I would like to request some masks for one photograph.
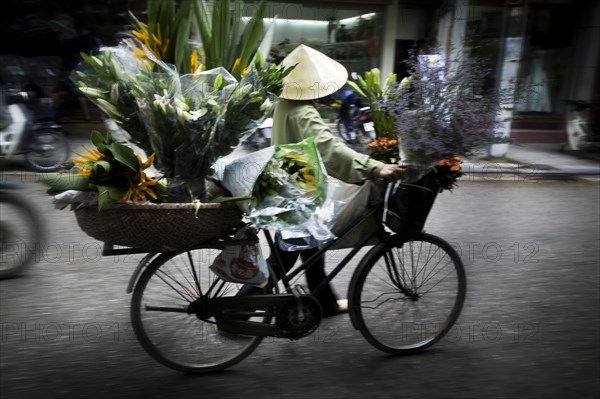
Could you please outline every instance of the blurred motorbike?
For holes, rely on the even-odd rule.
[[[42,221],[35,207],[15,191],[21,186],[8,181],[0,181],[0,279],[4,279],[17,276],[25,272],[28,267],[36,261],[43,242],[44,234]]]
[[[32,169],[39,172],[56,172],[70,156],[70,147],[65,135],[61,130],[62,126],[53,122],[36,122],[27,105],[30,100],[31,94],[24,91],[1,91],[0,96],[0,158],[5,161],[13,159],[19,156],[24,156]]]
[[[350,105],[347,116],[350,120],[345,122],[341,115],[337,122],[337,131],[339,136],[346,142],[350,144],[366,144],[376,139],[376,135],[371,116],[371,109],[368,107],[358,107],[354,105]]]
[[[365,144],[370,142],[376,138],[375,129],[371,117],[371,111],[369,107],[363,107],[361,98],[351,88],[345,88],[339,95],[339,99],[341,103],[339,118],[337,122],[337,131],[339,136],[346,142],[350,144]]]

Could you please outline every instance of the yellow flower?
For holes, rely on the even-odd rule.
[[[81,167],[82,171],[76,174],[79,175],[87,176],[91,174],[91,169],[86,167],[86,162],[95,162],[102,158],[103,154],[96,149],[89,149],[85,146],[83,147],[88,154],[84,154],[75,152],[75,154],[83,159],[74,159],[71,161]]]
[[[132,34],[137,38],[140,43],[150,50],[157,59],[162,60],[167,51],[169,43],[169,40],[163,40],[160,28],[160,24],[157,24],[156,29],[156,33],[151,33],[147,31],[148,26],[144,24],[142,25],[143,31],[132,30]],[[139,58],[147,58],[147,57],[144,51],[140,49],[139,50],[135,49],[134,55]]]
[[[241,59],[240,58],[236,58],[236,59],[232,67],[230,72],[236,71],[234,70],[240,65],[241,61]]]
[[[126,201],[131,200],[135,203],[139,201],[147,201],[147,195],[153,199],[157,199],[157,196],[151,187],[157,185],[158,181],[145,175],[144,169],[148,168],[153,162],[156,154],[152,154],[145,163],[138,154],[137,158],[139,165],[139,174],[130,177],[130,185],[126,192],[123,194],[122,199]]]
[[[195,74],[195,72],[198,68],[198,55],[197,50],[195,50],[191,52],[191,57],[190,61],[191,69]]]

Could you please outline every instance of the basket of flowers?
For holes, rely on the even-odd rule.
[[[107,243],[152,250],[177,250],[190,248],[211,239],[229,234],[242,221],[241,209],[233,203],[216,203],[207,192],[207,183],[213,174],[216,161],[229,154],[260,126],[271,110],[273,102],[281,90],[283,78],[293,69],[266,65],[260,49],[269,49],[272,33],[266,35],[259,47],[266,7],[263,0],[257,6],[253,17],[244,24],[241,13],[232,13],[230,1],[216,2],[210,19],[204,2],[148,2],[147,24],[132,16],[132,38],[122,40],[117,46],[104,48],[96,55],[82,54],[82,61],[70,76],[80,91],[108,115],[123,131],[126,142],[115,142],[109,134],[92,132],[92,148],[75,161],[76,166],[66,173],[44,176],[42,180],[61,203],[69,197],[79,225],[85,233]],[[241,10],[241,1],[235,1],[235,10]],[[195,36],[200,39],[196,44],[188,39]]]
[[[167,185],[146,174],[154,159],[154,154],[145,161],[128,146],[113,141],[109,134],[105,136],[95,130],[92,134],[92,141],[95,145],[95,149],[88,149],[74,161],[76,165],[70,173],[47,175],[43,181],[51,188],[49,193],[57,193],[57,202],[67,202],[71,204],[80,227],[86,234],[105,243],[152,251],[163,251],[182,250],[192,248],[214,238],[228,236],[242,220],[242,213],[234,203],[216,203],[195,201],[185,202],[167,202],[170,196]]]
[[[455,187],[457,181],[463,174],[461,166],[462,162],[458,156],[450,159],[442,159],[424,176],[412,183],[401,183],[393,187],[386,204],[386,225],[394,231],[409,234],[416,234],[421,232],[438,194],[444,190],[450,190]]]

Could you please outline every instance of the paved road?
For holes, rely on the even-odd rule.
[[[81,233],[71,212],[54,210],[49,198],[31,174],[18,170],[5,174],[6,178],[27,182],[24,193],[40,207],[50,236],[40,261],[24,278],[0,281],[0,398],[119,397],[170,398],[198,397],[211,398],[362,398],[433,397],[445,398],[564,397],[593,398],[600,396],[600,208],[600,183],[585,181],[480,181],[466,177],[456,191],[440,195],[426,227],[428,231],[446,238],[460,251],[467,267],[469,287],[467,301],[459,322],[446,339],[420,355],[392,358],[371,347],[351,326],[347,315],[325,320],[315,334],[299,341],[267,340],[245,361],[222,373],[192,377],[179,374],[154,362],[142,349],[134,338],[128,316],[130,296],[124,290],[136,263],[137,257],[100,257],[100,244]],[[351,272],[343,273],[335,288],[343,295]],[[333,264],[339,253],[330,253],[328,264]]]

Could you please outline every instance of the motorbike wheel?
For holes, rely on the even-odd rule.
[[[52,130],[42,130],[34,133],[35,137],[35,142],[31,151],[26,154],[27,161],[34,170],[38,172],[53,172],[59,170],[65,161],[69,160],[70,154],[70,146],[64,135],[60,132]]]
[[[24,272],[35,260],[41,248],[43,238],[42,223],[35,209],[27,202],[22,197],[10,192],[4,191],[0,191],[0,212],[2,215],[0,222],[0,279],[14,277]]]

